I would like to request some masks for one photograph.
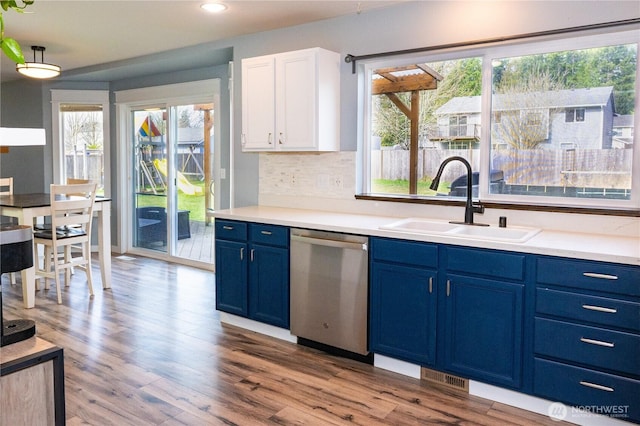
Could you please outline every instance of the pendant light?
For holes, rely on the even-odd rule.
[[[23,64],[16,64],[16,70],[21,74],[31,78],[42,79],[46,79],[56,77],[61,74],[61,66],[45,63],[44,62],[44,55],[45,47],[39,46],[30,46],[34,53],[33,54],[33,62],[26,62]],[[41,52],[41,62],[36,62],[36,52]]]

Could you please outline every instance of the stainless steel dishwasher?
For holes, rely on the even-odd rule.
[[[291,333],[299,338],[317,342],[361,355],[367,355],[368,261],[368,238],[363,236],[299,229],[290,229],[290,313]]]

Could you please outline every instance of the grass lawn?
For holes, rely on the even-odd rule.
[[[400,179],[396,180],[374,179],[372,182],[372,192],[375,193],[398,194],[409,194],[409,181]],[[423,195],[432,196],[436,195],[436,191],[429,190],[429,185],[431,184],[431,180],[427,181],[421,179],[418,183],[418,189],[417,191],[418,195]],[[442,193],[448,193],[450,184],[449,182],[441,182],[438,189]]]
[[[187,195],[178,190],[178,210],[186,210],[190,211],[189,219],[193,221],[205,221],[205,209],[204,182],[196,181],[190,183],[203,189],[201,194],[195,195]],[[167,205],[166,194],[136,194],[137,203],[137,207],[156,206],[166,207]]]

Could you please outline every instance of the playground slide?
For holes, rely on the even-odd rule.
[[[179,190],[188,195],[198,195],[202,193],[202,188],[201,188],[190,183],[186,177],[180,172],[176,171],[177,183]],[[167,164],[166,159],[154,159],[154,165],[161,174],[166,177],[167,175]]]

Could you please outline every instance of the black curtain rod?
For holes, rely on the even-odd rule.
[[[532,38],[562,34],[572,32],[592,30],[640,23],[640,18],[633,18],[631,19],[594,24],[551,30],[500,37],[479,40],[468,42],[462,42],[445,44],[426,47],[408,49],[356,56],[348,53],[345,58],[345,63],[352,63],[352,73],[356,74],[356,61],[360,60],[391,56],[425,52],[444,49],[473,46],[510,41],[528,38]]]

